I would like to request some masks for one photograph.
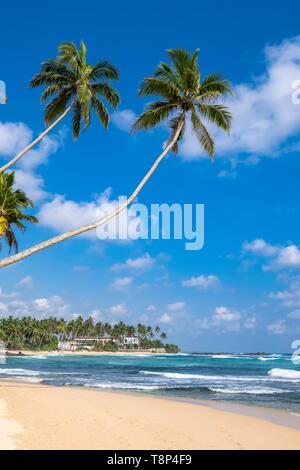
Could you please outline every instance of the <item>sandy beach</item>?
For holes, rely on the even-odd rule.
[[[300,430],[277,424],[255,417],[246,416],[196,404],[142,395],[98,391],[89,389],[65,387],[52,387],[44,385],[7,381],[0,381],[0,449],[7,449],[173,449],[300,449]]]

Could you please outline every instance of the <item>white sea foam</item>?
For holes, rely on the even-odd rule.
[[[189,374],[168,372],[146,371],[145,370],[140,372],[141,374],[148,375],[153,375],[160,376],[164,378],[183,381],[188,380],[203,382],[203,381],[210,382],[253,382],[257,383],[262,382],[286,382],[286,375],[278,373],[270,373],[273,371],[268,372],[268,376],[248,376],[214,375],[193,374]],[[289,379],[291,380],[300,377],[300,371],[292,371],[288,370],[287,373],[291,373],[296,372],[297,375],[295,375]],[[280,371],[283,369],[271,369],[276,371]]]
[[[227,388],[209,387],[210,390],[217,393],[230,394],[243,394],[264,395],[268,395],[284,393],[288,393],[289,391],[290,390],[285,390],[272,388],[264,387],[258,387],[236,388]]]
[[[42,360],[47,359],[47,356],[41,355],[29,355],[25,356],[18,356],[18,360],[19,358],[26,359],[38,359]]]
[[[297,379],[297,381],[300,381],[300,371],[293,370],[287,369],[273,368],[275,369],[270,370],[268,373],[269,376],[277,378],[290,379]]]
[[[226,359],[237,358],[237,356],[224,354],[218,354],[214,355],[209,356],[216,359]]]
[[[95,383],[91,382],[89,383],[85,383],[84,386],[87,387],[93,387],[105,389],[117,389],[146,390],[150,390],[148,391],[154,390],[158,390],[162,387],[157,386],[138,384],[130,383],[132,384],[124,383]]]
[[[274,357],[258,357],[258,360],[263,361],[272,361],[277,360],[280,358]]]
[[[37,376],[41,374],[39,371],[29,370],[30,369],[14,368],[0,368],[0,374],[11,376]]]

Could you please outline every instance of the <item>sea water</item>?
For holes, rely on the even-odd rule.
[[[5,364],[0,364],[0,379],[14,379],[60,386],[70,386],[91,387],[104,390],[122,390],[188,399],[234,402],[286,409],[300,414],[300,363],[295,363],[291,355],[281,354],[270,354],[263,356],[256,356],[239,354],[217,355],[187,354],[165,355],[126,355],[68,356],[58,355],[46,356],[42,355],[28,356],[8,357]]]

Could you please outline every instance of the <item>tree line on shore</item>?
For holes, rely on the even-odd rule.
[[[0,319],[0,340],[4,343],[6,348],[12,350],[56,350],[60,341],[73,341],[79,338],[94,338],[96,343],[92,343],[95,350],[116,351],[123,346],[123,337],[137,337],[139,341],[138,347],[142,349],[158,349],[163,348],[168,352],[176,353],[180,350],[176,344],[166,344],[167,335],[163,332],[159,326],[154,327],[139,323],[136,325],[129,325],[121,321],[113,325],[107,322],[96,321],[91,317],[84,319],[81,315],[68,321],[62,318],[58,318],[53,316],[43,319],[39,319],[30,316],[26,316],[18,318],[11,316]],[[109,340],[106,344],[102,344],[96,341],[98,338],[105,338]],[[138,346],[128,345],[129,349]]]

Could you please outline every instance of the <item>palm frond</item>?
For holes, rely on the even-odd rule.
[[[203,81],[200,88],[199,96],[200,98],[206,94],[208,95],[209,94],[217,96],[228,94],[233,95],[232,91],[231,86],[229,81],[224,79],[220,74],[209,74]]]
[[[78,100],[76,100],[73,109],[72,124],[73,136],[76,140],[77,139],[80,133],[80,129],[82,116],[82,106]]]
[[[160,78],[169,82],[173,82],[175,84],[179,83],[178,82],[178,78],[175,74],[171,67],[167,64],[163,62],[160,62],[154,74],[154,77],[159,78]]]
[[[93,95],[91,99],[91,103],[98,116],[100,121],[105,129],[107,129],[109,122],[109,114],[107,109],[103,103],[103,102]]]
[[[139,116],[133,125],[131,131],[134,132],[141,129],[147,130],[153,128],[169,116],[178,105],[177,103],[164,102],[158,101],[148,105],[148,109]]]
[[[6,231],[4,236],[7,242],[9,249],[9,253],[11,253],[12,248],[15,252],[16,254],[18,251],[18,243],[15,235],[10,226],[9,229]]]
[[[171,130],[171,133],[168,142],[172,141],[176,133],[181,122],[183,122],[183,125],[179,135],[175,143],[172,148],[173,153],[177,155],[178,151],[179,144],[182,139],[184,135],[186,126],[185,117],[184,113],[180,113],[179,115],[171,119],[169,126]]]
[[[108,61],[101,61],[93,67],[93,69],[90,74],[90,79],[93,80],[99,79],[104,80],[102,79],[118,80],[119,78],[119,72],[117,68],[111,63]]]
[[[70,92],[70,94],[65,93],[65,90],[63,90],[48,103],[45,109],[44,118],[47,125],[54,121],[58,116],[64,112],[72,96]]]
[[[106,100],[114,109],[119,105],[120,101],[120,96],[118,92],[112,87],[107,83],[99,83],[91,85],[92,91],[98,94],[106,99]]]
[[[202,116],[218,126],[220,128],[229,133],[231,127],[232,119],[232,115],[228,107],[218,104],[199,104],[197,107]]]
[[[145,78],[142,83],[138,92],[139,96],[145,96],[156,95],[161,96],[169,100],[180,99],[180,93],[177,87],[172,83],[163,79],[153,77]]]
[[[215,151],[215,146],[214,141],[210,135],[207,129],[198,116],[195,110],[192,110],[191,114],[191,118],[192,128],[193,131],[197,137],[201,145],[212,159],[213,159]]]

